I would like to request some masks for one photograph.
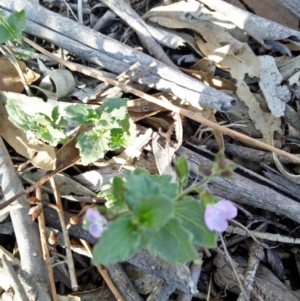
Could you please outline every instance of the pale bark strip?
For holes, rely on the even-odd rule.
[[[61,16],[46,9],[41,6],[32,4],[29,0],[0,0],[0,7],[5,11],[6,15],[10,12],[17,10],[25,9],[27,20],[28,18],[26,32],[38,36],[63,48],[73,53],[86,60],[96,64],[108,70],[117,74],[121,73],[137,62],[141,64],[139,69],[135,71],[138,73],[145,69],[155,61],[157,65],[137,79],[138,82],[153,88],[173,94],[180,98],[188,100],[194,107],[209,107],[218,111],[228,111],[236,103],[235,99],[204,84],[182,73],[182,72],[169,67],[151,57],[128,46],[101,34],[76,22]]]
[[[25,195],[17,200],[15,205],[22,205],[17,209],[11,210],[10,214],[20,254],[22,269],[27,272],[31,276],[40,279],[41,282],[46,282],[48,279],[40,241],[37,224],[33,222],[28,214],[30,207]],[[2,188],[5,198],[8,199],[24,190],[21,182],[15,170],[14,166],[3,142],[2,138],[0,138],[0,185]],[[50,296],[48,294],[49,299],[50,301]]]
[[[139,37],[144,47],[156,58],[167,65],[173,68],[177,69],[178,67],[170,60],[161,47],[152,36],[148,29],[148,25],[144,21],[132,8],[126,1],[114,0],[100,0],[106,5],[116,14],[126,22],[136,33]]]

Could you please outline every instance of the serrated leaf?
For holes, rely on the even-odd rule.
[[[79,123],[80,124],[87,126],[93,124],[99,120],[99,115],[98,111],[92,108],[87,105],[77,104],[79,105],[74,105],[66,107],[65,110],[66,114],[70,119]]]
[[[127,103],[126,99],[122,98],[110,98],[104,102],[101,108],[101,114],[105,113],[109,113],[111,116],[111,117],[116,119],[121,120],[125,119],[127,116]]]
[[[105,265],[115,263],[126,260],[137,252],[141,249],[141,235],[135,228],[131,220],[133,216],[128,215],[122,217],[115,221],[110,223],[108,228],[103,234],[99,243],[94,246],[93,253],[93,262],[96,264],[103,264]]]
[[[67,138],[65,134],[62,130],[57,129],[51,126],[48,126],[47,128],[52,138],[49,143],[49,144],[53,146],[57,146],[60,143],[65,142],[63,141]]]
[[[13,12],[7,19],[7,21],[17,40],[21,39],[22,32],[26,29],[26,19],[25,12],[26,11],[22,10],[18,12],[17,11]]]
[[[130,189],[130,185],[135,188],[134,183],[139,183],[139,179],[143,180],[146,183],[143,183],[145,191],[136,192],[144,195],[149,192],[150,193],[159,191],[160,194],[167,196],[173,199],[176,197],[177,191],[177,183],[172,183],[172,177],[169,175],[151,175],[147,170],[140,168],[136,168],[133,173],[125,172],[126,183],[130,183],[127,189]]]
[[[2,24],[0,24],[0,44],[5,43],[9,40],[11,39],[10,33],[8,29]]]
[[[182,156],[179,156],[175,162],[175,169],[178,181],[180,182],[182,188],[183,187],[188,183],[189,176],[189,172],[188,165],[186,158]]]
[[[51,145],[52,146],[56,146],[60,143],[65,139],[66,139],[66,135],[61,131],[52,127],[53,126],[49,125],[46,127],[39,127],[39,128],[36,132],[36,137],[41,140]]]
[[[122,147],[125,143],[124,137],[124,133],[123,129],[119,128],[115,129],[112,129],[111,132],[110,146],[110,150],[114,150],[119,148]]]
[[[117,98],[115,99],[109,99],[103,103],[103,104],[100,111],[101,117],[101,119],[99,125],[102,128],[107,129],[120,128],[124,130],[122,131],[128,131],[129,127],[129,118],[127,108],[127,103],[125,99]]]
[[[175,203],[174,210],[175,216],[181,220],[182,226],[193,234],[194,238],[194,244],[196,244],[208,248],[212,248],[216,247],[216,241],[217,237],[215,232],[209,230],[206,226],[204,219],[204,210],[199,200],[197,200],[192,197],[185,197],[179,201]]]
[[[36,122],[40,125],[44,126],[48,126],[52,124],[52,122],[50,118],[46,115],[41,113],[36,113],[38,114],[35,114],[34,118]]]
[[[149,174],[148,172],[143,172],[136,175],[137,168],[134,173],[125,172],[125,176],[126,182],[125,180],[124,186],[126,190],[125,194],[125,198],[126,202],[133,212],[135,211],[135,207],[138,201],[148,195],[160,197],[158,196],[164,196],[172,200],[176,194],[176,190],[177,186],[170,182],[169,176],[160,176],[158,178]],[[168,182],[165,181],[166,177],[168,178]]]
[[[68,121],[62,117],[61,117],[58,123],[56,124],[60,127],[67,127],[68,125]]]
[[[17,101],[12,99],[8,99],[7,101],[6,108],[7,111],[9,116],[9,120],[13,123],[19,128],[25,131],[32,130],[37,130],[38,128],[34,120],[34,117],[28,115],[21,110]]]
[[[86,165],[104,157],[106,152],[110,149],[109,148],[110,133],[108,132],[99,133],[94,131],[90,131],[88,132],[81,133],[79,137],[78,136],[76,147],[79,148],[83,166],[84,165]]]
[[[193,245],[193,235],[183,227],[177,219],[172,218],[162,229],[154,234],[150,237],[148,245],[148,249],[151,254],[155,256],[159,256],[164,259],[172,263],[187,263],[188,261],[195,260],[198,255]]]
[[[158,230],[166,224],[170,219],[170,218],[174,216],[173,211],[173,200],[163,195],[146,195],[141,198],[136,200],[134,206],[131,206],[133,212],[138,218],[139,224],[143,226],[148,230]]]

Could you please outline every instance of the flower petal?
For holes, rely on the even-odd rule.
[[[97,222],[101,217],[101,215],[99,211],[95,209],[91,208],[88,208],[85,215],[88,221],[92,223]]]
[[[226,230],[228,226],[228,219],[231,219],[237,216],[237,209],[231,201],[226,200],[222,200],[217,203],[211,206],[209,206],[205,209],[204,216],[205,222],[209,230],[213,231],[222,232]]]
[[[104,230],[102,226],[102,225],[95,223],[94,223],[89,226],[89,233],[96,238],[99,238],[102,234]]]
[[[227,229],[228,225],[228,224],[227,220],[223,219],[218,219],[218,220],[214,218],[208,218],[208,220],[205,216],[205,222],[206,224],[208,229],[212,231],[223,232]]]
[[[220,209],[223,213],[223,217],[225,217],[227,219],[231,219],[236,217],[237,215],[237,211],[238,211],[236,207],[231,201],[227,200],[221,200],[215,205],[218,205],[219,211]]]

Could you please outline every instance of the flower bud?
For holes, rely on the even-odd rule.
[[[226,159],[222,159],[219,163],[219,167],[220,169],[224,169],[228,166],[229,162],[230,161]]]
[[[222,171],[220,174],[221,177],[228,178],[232,178],[234,173],[233,172],[231,169],[227,169],[227,170]]]
[[[204,176],[208,176],[207,177],[212,175],[212,170],[211,166],[207,165],[200,165],[199,168],[199,172],[203,174]]]

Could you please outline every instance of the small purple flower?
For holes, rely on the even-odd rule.
[[[104,216],[101,215],[99,211],[91,208],[87,208],[85,216],[89,223],[89,225],[88,229],[90,234],[96,238],[99,238],[102,234],[107,228],[108,223]]]
[[[228,220],[231,219],[235,218],[237,215],[237,209],[233,203],[231,201],[227,200],[220,200],[219,202],[213,205],[208,206],[205,210],[204,215],[205,223],[209,230],[213,231],[222,232],[226,230],[228,226]]]

